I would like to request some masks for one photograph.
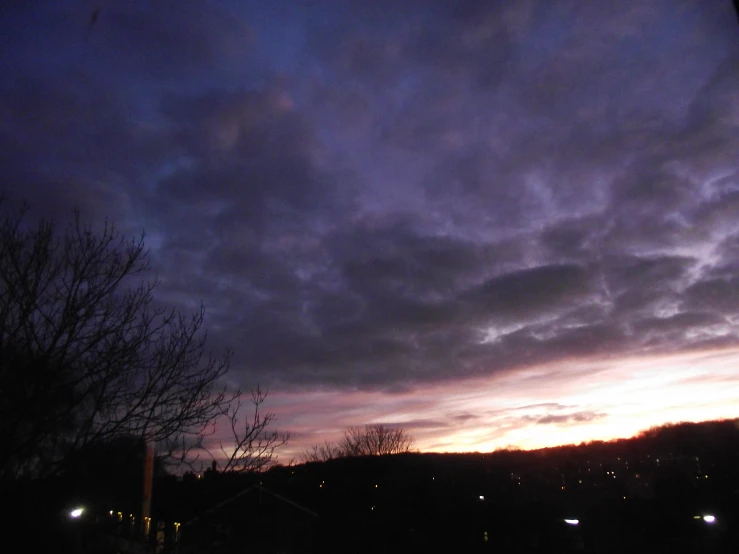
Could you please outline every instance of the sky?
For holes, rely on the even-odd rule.
[[[38,0],[2,3],[0,14],[0,166],[6,206],[26,201],[35,215],[63,223],[75,207],[94,225],[107,218],[126,234],[145,232],[153,268],[161,281],[156,298],[187,312],[205,303],[210,349],[235,351],[228,383],[248,389],[258,384],[270,391],[266,407],[277,415],[277,429],[291,431],[288,459],[309,445],[338,438],[346,426],[380,423],[406,428],[422,451],[486,451],[508,446],[530,448],[631,435],[653,425],[739,416],[739,25],[730,0],[652,0],[648,2],[379,0],[232,0]]]

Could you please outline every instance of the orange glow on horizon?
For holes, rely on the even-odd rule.
[[[281,460],[299,459],[302,451],[312,445],[340,439],[345,427],[376,423],[402,426],[416,439],[416,447],[422,452],[487,452],[511,446],[527,450],[593,440],[607,440],[630,437],[645,429],[671,422],[731,419],[739,416],[739,349],[603,360],[574,360],[543,366],[512,370],[486,378],[416,387],[411,392],[391,393],[375,391],[334,391],[273,392],[269,409],[278,415],[279,428],[291,431],[293,438],[280,455]]]

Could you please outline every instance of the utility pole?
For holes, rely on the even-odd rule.
[[[144,443],[145,452],[144,456],[143,479],[143,483],[142,506],[141,510],[142,532],[144,539],[147,539],[150,531],[151,513],[151,504],[153,481],[154,444],[146,439]]]

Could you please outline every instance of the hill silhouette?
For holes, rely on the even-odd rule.
[[[628,548],[638,552],[736,552],[739,497],[739,426],[733,421],[671,424],[645,431],[634,438],[555,447],[532,451],[506,450],[489,453],[455,454],[421,453],[346,458],[291,466],[278,466],[263,474],[242,477],[209,471],[201,479],[169,477],[158,482],[155,509],[159,518],[187,522],[212,505],[210,521],[229,520],[229,514],[260,513],[258,498],[277,495],[304,510],[301,515],[278,512],[273,517],[289,526],[291,519],[309,512],[317,514],[315,521],[301,522],[303,530],[310,526],[310,547],[317,552],[427,552],[442,551],[491,552],[501,548],[509,552],[621,552]],[[254,485],[265,493],[233,502],[228,499]],[[228,539],[239,544],[237,528]],[[182,539],[186,542],[188,529],[183,523]],[[702,516],[716,517],[710,525]]]

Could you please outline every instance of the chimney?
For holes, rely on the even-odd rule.
[[[211,469],[213,473],[216,473],[217,471],[217,463],[214,459],[212,462]]]

